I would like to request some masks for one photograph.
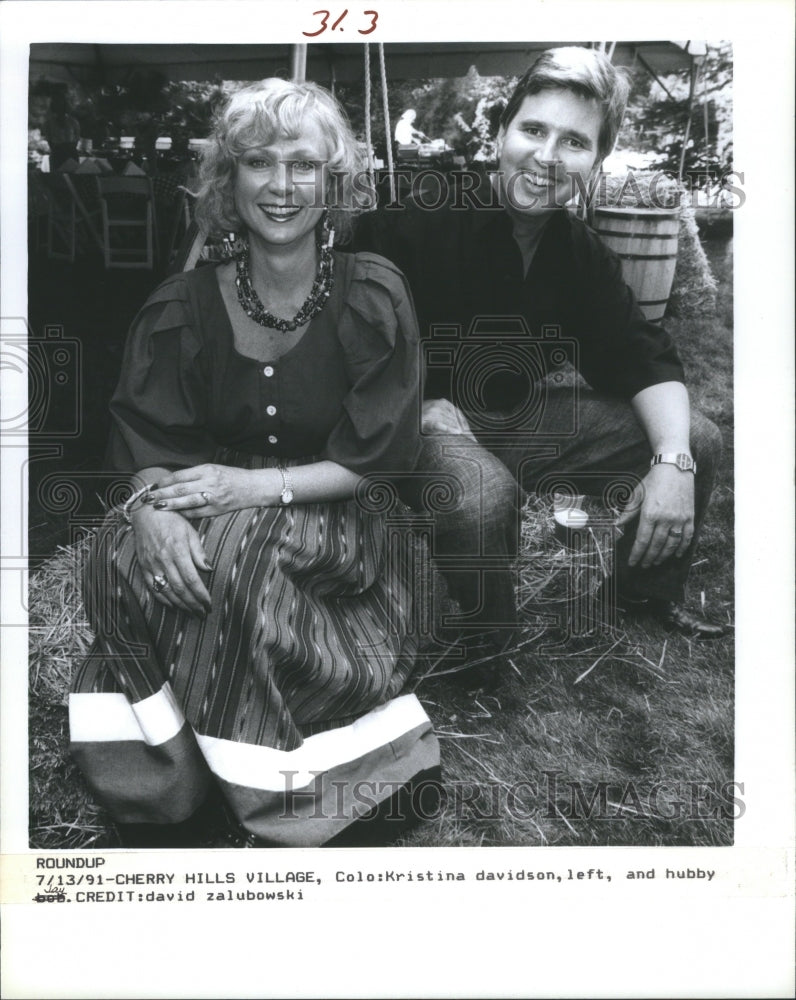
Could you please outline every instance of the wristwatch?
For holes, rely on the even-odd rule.
[[[280,465],[278,468],[281,474],[283,486],[280,497],[281,505],[288,505],[294,500],[294,494],[292,481],[287,467]]]
[[[651,467],[661,464],[672,464],[682,471],[696,473],[696,465],[691,456],[686,453],[661,453],[653,456],[650,463]]]

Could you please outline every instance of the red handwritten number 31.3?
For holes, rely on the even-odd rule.
[[[327,28],[329,19],[331,15],[328,10],[319,10],[314,12],[312,16],[321,16],[321,24],[318,30],[312,32],[304,31],[301,33],[308,37],[315,37],[323,33]],[[369,27],[366,30],[358,29],[358,33],[362,35],[367,35],[371,33],[376,29],[378,17],[378,12],[373,10],[365,10],[362,15],[370,16],[371,20]],[[341,24],[348,13],[348,9],[345,9],[335,21],[331,25],[331,30],[344,30]]]

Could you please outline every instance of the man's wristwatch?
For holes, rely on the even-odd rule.
[[[293,484],[287,467],[280,465],[278,468],[282,478],[283,488],[281,492],[280,500],[282,505],[288,505],[293,501],[294,497]]]
[[[686,453],[660,453],[653,456],[650,463],[651,467],[661,464],[672,464],[682,471],[696,473],[696,465],[691,456]]]

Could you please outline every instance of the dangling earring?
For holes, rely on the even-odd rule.
[[[322,236],[321,245],[327,249],[331,250],[334,244],[335,230],[331,224],[330,212],[328,208],[324,208],[321,225],[322,231]]]
[[[226,258],[234,258],[238,256],[243,248],[245,243],[241,236],[232,231],[225,234],[222,243],[222,255]]]

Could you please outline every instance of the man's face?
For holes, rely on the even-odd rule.
[[[512,213],[522,215],[551,209],[566,203],[579,188],[573,175],[580,175],[584,186],[598,159],[598,141],[603,117],[596,101],[564,89],[548,90],[526,97],[512,121],[498,136],[498,166],[501,173],[500,183],[505,205]]]

